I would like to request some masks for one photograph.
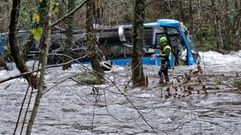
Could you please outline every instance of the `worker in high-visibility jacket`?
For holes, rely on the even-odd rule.
[[[159,49],[161,50],[160,54],[154,54],[154,57],[160,57],[161,59],[161,66],[159,71],[158,74],[160,78],[159,82],[160,84],[164,83],[164,81],[165,79],[165,82],[169,82],[168,69],[170,65],[170,62],[172,50],[170,45],[168,45],[167,40],[167,38],[165,37],[161,37],[160,40],[160,45]]]

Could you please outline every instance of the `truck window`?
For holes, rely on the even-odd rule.
[[[149,48],[152,47],[152,40],[153,28],[145,28],[144,31],[144,46],[145,48]]]

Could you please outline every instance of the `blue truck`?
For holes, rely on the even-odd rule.
[[[189,33],[186,27],[180,22],[176,20],[172,19],[160,19],[155,22],[144,23],[144,48],[145,54],[142,63],[149,65],[160,65],[161,63],[160,58],[152,58],[152,54],[160,53],[160,50],[158,50],[159,41],[160,37],[166,36],[168,40],[168,44],[173,48],[173,52],[179,53],[175,55],[172,55],[171,60],[171,67],[179,65],[193,65],[199,63],[200,57],[198,51],[193,41],[192,37]],[[113,64],[118,65],[126,65],[130,64],[132,44],[132,25],[119,25],[110,28],[102,29],[99,36],[99,40],[100,44],[104,49],[102,49],[107,58],[111,60]]]

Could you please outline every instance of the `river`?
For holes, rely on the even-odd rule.
[[[204,134],[233,135],[237,135],[241,134],[241,91],[233,86],[234,80],[241,78],[241,51],[237,52],[233,52],[228,55],[224,55],[211,51],[200,53],[202,60],[201,65],[203,72],[197,72],[196,66],[180,66],[170,71],[170,84],[160,86],[158,83],[158,76],[157,74],[159,67],[155,66],[144,66],[144,71],[149,79],[149,86],[141,88],[133,88],[127,84],[130,78],[130,67],[121,67],[115,66],[112,71],[105,73],[109,80],[106,84],[93,87],[78,84],[70,79],[60,84],[44,94],[40,106],[36,120],[32,132],[33,135],[93,135],[97,134],[110,135],[114,135],[118,134],[125,135],[131,134],[140,135],[164,134],[175,135],[200,135]],[[16,79],[0,84],[0,134],[8,135],[13,133],[23,98],[27,89],[27,82],[23,79]],[[71,70],[63,71],[59,68],[47,69],[45,85],[47,89],[57,84],[63,80],[84,70],[81,65],[75,64]],[[18,74],[17,69],[10,71],[0,70],[1,79]],[[17,132],[19,135],[23,119],[22,114]],[[26,103],[23,110],[26,111]],[[31,104],[35,100],[32,98]],[[33,96],[37,93],[35,90]],[[111,81],[115,81],[114,85]]]

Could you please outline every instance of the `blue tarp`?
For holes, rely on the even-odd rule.
[[[154,58],[154,59],[151,57],[144,57],[142,60],[142,64],[149,65],[160,65],[160,58]],[[131,61],[131,58],[127,58],[125,59],[118,59],[112,60],[112,62],[114,65],[118,65],[122,66],[126,65],[130,65]]]

